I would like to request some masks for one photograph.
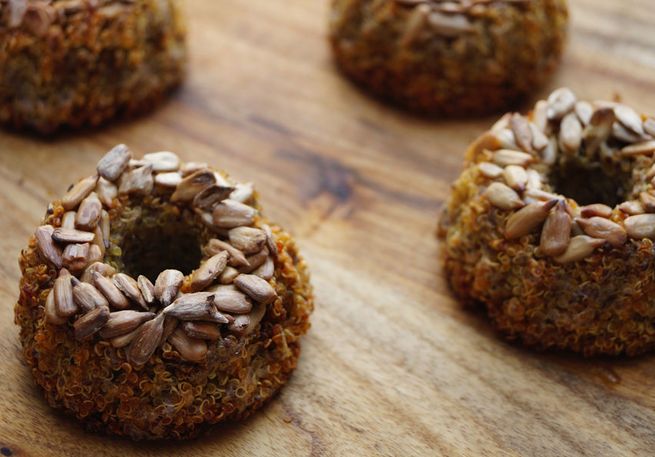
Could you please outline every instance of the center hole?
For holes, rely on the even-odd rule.
[[[548,178],[555,192],[575,200],[580,205],[586,205],[596,203],[601,203],[613,207],[625,200],[628,193],[631,176],[629,172],[622,171],[617,167],[603,167],[598,163],[584,163],[576,159],[571,159],[555,167]]]

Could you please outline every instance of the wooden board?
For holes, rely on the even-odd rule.
[[[464,149],[493,119],[438,122],[420,120],[395,111],[365,97],[334,72],[325,38],[328,1],[198,0],[186,2],[190,21],[191,69],[187,84],[168,104],[149,117],[47,142],[9,133],[0,133],[0,303],[0,374],[0,455],[29,456],[196,456],[200,455],[359,456],[461,455],[476,456],[654,455],[655,449],[655,358],[584,360],[577,356],[535,353],[499,341],[480,316],[463,311],[452,298],[441,273],[434,233],[438,211],[460,169]],[[84,433],[77,423],[46,406],[21,360],[12,309],[18,293],[17,255],[43,214],[48,201],[63,193],[69,183],[89,173],[102,152],[122,141],[138,153],[164,149],[177,150],[184,159],[211,162],[257,184],[267,213],[296,234],[313,273],[318,305],[298,369],[288,387],[268,406],[245,423],[218,427],[200,440],[181,444],[132,442]],[[571,42],[560,71],[548,89],[567,84],[584,97],[594,99],[620,93],[628,104],[655,114],[655,14],[652,0],[573,0]]]

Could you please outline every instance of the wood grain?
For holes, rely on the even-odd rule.
[[[164,107],[149,116],[103,129],[44,141],[9,133],[0,133],[0,270],[1,329],[0,454],[19,456],[149,456],[174,455],[407,456],[412,455],[485,456],[652,455],[655,451],[655,358],[583,360],[571,355],[534,353],[502,342],[490,331],[482,317],[464,310],[453,300],[441,274],[434,231],[438,211],[460,169],[464,149],[493,119],[436,122],[421,120],[393,110],[362,95],[334,71],[325,37],[327,1],[186,1],[190,23],[191,64],[188,82]],[[178,151],[184,159],[210,162],[258,185],[267,213],[296,234],[313,273],[318,303],[299,367],[288,387],[269,405],[245,423],[218,426],[208,435],[191,443],[135,443],[85,433],[76,422],[46,406],[21,360],[12,309],[18,293],[17,255],[43,214],[48,201],[63,193],[69,183],[91,172],[101,153],[121,141],[139,153],[163,149]],[[651,0],[576,0],[572,2],[571,42],[561,69],[548,89],[567,84],[586,99],[605,98],[618,94],[639,110],[655,112],[655,10]]]

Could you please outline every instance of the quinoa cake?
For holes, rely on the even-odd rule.
[[[337,64],[345,74],[365,89],[386,100],[417,113],[440,116],[472,116],[496,112],[512,107],[541,86],[557,66],[565,44],[568,13],[566,0],[333,0],[330,21],[330,40]]]
[[[0,123],[15,128],[26,128],[45,134],[67,127],[97,126],[116,116],[128,116],[147,111],[160,102],[183,78],[186,58],[184,21],[181,17],[177,0],[147,0],[141,1],[97,0],[0,0]]]
[[[49,403],[78,417],[90,429],[138,439],[191,438],[209,424],[244,418],[263,405],[286,383],[298,362],[301,335],[307,332],[314,300],[306,266],[290,234],[263,217],[252,184],[239,183],[201,163],[182,163],[176,154],[167,151],[147,154],[134,160],[128,147],[119,144],[98,162],[97,173],[74,184],[62,198],[53,202],[20,257],[20,295],[15,311],[24,357]]]
[[[455,183],[440,222],[440,235],[444,238],[445,274],[456,295],[466,302],[482,304],[494,327],[511,340],[518,340],[528,346],[571,350],[589,356],[597,354],[638,354],[652,349],[655,344],[655,211],[655,118],[646,116],[621,103],[601,101],[591,103],[577,99],[571,90],[563,88],[553,92],[547,100],[538,102],[528,116],[508,113],[469,147],[466,157],[465,169]]]

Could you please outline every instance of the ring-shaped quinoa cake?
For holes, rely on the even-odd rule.
[[[345,74],[366,89],[380,97],[413,111],[430,115],[469,116],[501,111],[514,105],[544,83],[557,66],[565,43],[568,12],[566,0],[333,0],[330,21],[330,38],[336,61]]]
[[[186,61],[185,26],[176,0],[155,0],[133,1],[106,0],[0,0],[0,123],[16,128],[28,128],[47,135],[63,127],[97,126],[116,116],[127,116],[147,111],[162,100],[166,94],[182,80]]]
[[[470,146],[466,156],[466,168],[455,183],[440,223],[440,234],[444,239],[445,273],[455,293],[465,301],[483,304],[493,325],[508,338],[534,347],[567,349],[588,355],[624,353],[634,355],[652,349],[655,344],[655,164],[655,118],[641,115],[622,103],[599,101],[591,103],[578,100],[570,90],[563,88],[552,93],[547,101],[539,101],[529,115],[507,114]]]
[[[14,311],[25,358],[49,403],[77,416],[91,429],[141,439],[194,437],[206,424],[243,418],[261,406],[291,377],[300,353],[299,339],[308,329],[313,297],[306,266],[289,234],[262,217],[252,185],[238,183],[200,163],[184,163],[172,152],[150,153],[135,161],[125,145],[118,145],[98,162],[97,174],[80,180],[59,200],[54,201],[20,258],[21,277],[20,296]]]

